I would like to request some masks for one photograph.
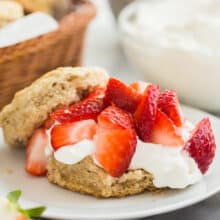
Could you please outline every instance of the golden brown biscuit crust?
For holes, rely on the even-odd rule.
[[[147,190],[150,191],[158,191],[153,184],[153,176],[149,173],[141,169],[137,170],[130,170],[125,173],[122,177],[118,178],[113,178],[108,175],[103,169],[99,167],[94,163],[90,155],[84,159],[77,164],[69,165],[61,163],[55,159],[52,155],[48,162],[47,168],[48,170],[48,180],[52,183],[56,184],[62,187],[73,191],[92,195],[96,197],[104,198],[111,197],[122,197],[126,196],[140,193]]]
[[[63,68],[59,68],[44,75],[37,80],[28,87],[16,93],[11,103],[3,108],[2,112],[0,112],[0,125],[3,129],[5,140],[8,145],[13,147],[25,145],[35,129],[41,126],[47,118],[49,113],[50,113],[59,105],[68,105],[77,102],[88,92],[99,86],[105,86],[108,80],[108,75],[103,69],[97,68],[92,68],[78,67],[74,68],[70,67],[65,67]]]

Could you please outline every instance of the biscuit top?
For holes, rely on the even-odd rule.
[[[23,16],[24,14],[22,5],[18,3],[13,1],[9,1],[3,0],[4,1],[0,1],[0,20],[8,21],[9,22],[17,19]]]
[[[95,68],[75,67],[77,68],[68,67],[63,68],[59,68],[44,75],[29,86],[16,93],[11,103],[4,107],[0,114],[0,126],[2,127],[5,140],[8,145],[13,147],[25,145],[35,129],[41,126],[47,118],[50,113],[59,105],[69,105],[72,103],[78,102],[87,93],[100,86],[105,86],[108,80],[108,74],[103,69]]]

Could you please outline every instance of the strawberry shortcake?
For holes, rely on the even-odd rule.
[[[207,171],[214,158],[216,146],[214,136],[209,118],[205,118],[195,124],[190,123],[183,113],[175,91],[169,90],[161,91],[158,85],[138,81],[128,85],[115,78],[109,78],[104,70],[97,68],[73,68],[67,67],[58,69],[46,74],[31,85],[16,94],[12,102],[4,108],[0,114],[0,122],[3,129],[5,139],[9,146],[26,146],[26,170],[29,174],[37,176],[47,175],[49,181],[72,191],[93,195],[97,197],[120,197],[140,193],[147,190],[153,191],[165,188],[176,189],[182,189],[199,182]]]

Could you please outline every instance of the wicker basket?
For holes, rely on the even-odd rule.
[[[11,46],[3,48],[0,48],[0,109],[6,104],[10,102],[15,92],[28,85],[42,74],[59,66],[75,66],[80,65],[81,61],[84,38],[85,32],[88,24],[95,15],[96,13],[95,6],[90,2],[86,0],[73,0],[69,12],[60,21],[58,30],[30,40]]]

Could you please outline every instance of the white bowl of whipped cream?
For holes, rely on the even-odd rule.
[[[176,90],[182,102],[200,108],[216,113],[220,113],[220,103],[219,99],[220,95],[220,0],[187,0],[183,1],[171,0],[139,0],[132,3],[123,9],[119,17],[119,26],[122,43],[126,54],[129,60],[137,70],[145,75],[147,80]]]

